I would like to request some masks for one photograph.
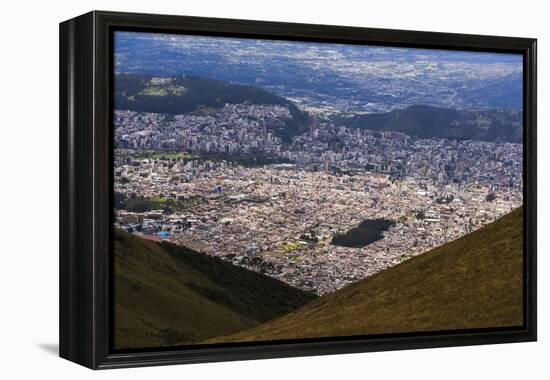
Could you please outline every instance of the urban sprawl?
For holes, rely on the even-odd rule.
[[[362,279],[466,234],[504,215],[522,204],[522,144],[418,138],[395,132],[377,132],[334,125],[327,117],[316,117],[309,130],[286,143],[275,133],[292,117],[288,108],[277,105],[227,104],[219,109],[203,109],[178,116],[115,110],[115,197],[116,227],[150,239],[167,240],[279,279],[299,288],[321,294],[325,294]],[[333,245],[333,237],[348,232],[364,220],[389,219],[393,224],[383,233],[384,237],[361,248]],[[266,157],[268,161],[256,164],[250,162],[249,157]]]

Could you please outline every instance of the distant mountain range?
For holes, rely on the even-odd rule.
[[[424,104],[458,108],[522,108],[522,54],[510,54],[449,50],[404,48],[358,45],[212,37],[202,36],[124,32],[116,32],[115,37],[115,72],[166,76],[183,74],[218,79],[233,83],[256,85],[287,98],[300,98],[311,106],[320,105],[343,111],[355,111],[383,112],[416,104]]]
[[[115,275],[114,290],[114,345],[116,349],[154,347],[197,343],[216,336],[226,335],[252,327],[292,311],[318,297],[300,290],[272,278],[235,266],[213,257],[198,253],[190,249],[165,242],[159,243],[143,239],[117,229],[115,233],[114,260]]]
[[[492,108],[509,108],[517,110],[521,110],[523,106],[523,83],[522,72],[510,74],[500,78],[483,82],[477,86],[466,87],[457,91],[457,96],[461,104],[468,108],[481,108],[485,107]]]
[[[521,326],[523,322],[523,290],[522,209],[517,210],[470,234],[335,292],[319,298],[297,310],[267,323],[236,334],[210,339],[208,343],[247,341],[266,341],[283,339],[362,335],[390,333],[450,330],[499,327]]]
[[[310,121],[309,116],[296,107],[292,102],[255,86],[239,85],[221,81],[198,77],[183,76],[160,78],[144,75],[120,74],[115,76],[115,86],[114,103],[115,109],[167,114],[180,114],[195,111],[202,107],[221,108],[225,103],[234,104],[245,103],[267,105],[280,105],[288,108],[292,117],[286,121],[284,127],[275,130],[275,134],[287,141],[292,137],[307,131]]]
[[[467,139],[485,141],[522,143],[522,112],[510,109],[461,110],[423,105],[415,105],[405,109],[395,110],[386,113],[354,115],[349,117],[338,116],[333,119],[335,123],[353,128],[367,129],[377,131],[395,131],[422,138],[432,138]]]

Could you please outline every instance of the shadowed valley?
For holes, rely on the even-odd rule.
[[[116,310],[114,322],[114,346],[118,349],[126,348],[167,346],[177,344],[192,344],[217,336],[226,335],[252,327],[287,313],[315,299],[315,295],[293,288],[277,280],[224,262],[220,260],[171,243],[149,241],[119,230],[115,232],[114,266],[115,274],[114,302]]]

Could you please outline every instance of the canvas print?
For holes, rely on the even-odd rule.
[[[328,339],[385,334],[482,329],[523,326],[523,66],[520,54],[445,50],[121,31],[114,33],[113,80],[113,245],[112,346],[117,350],[308,339]]]

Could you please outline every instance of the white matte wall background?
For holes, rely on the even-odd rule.
[[[549,83],[548,51],[550,44],[549,12],[542,1],[523,0],[507,1],[491,1],[467,0],[448,2],[440,0],[314,1],[280,0],[273,1],[215,0],[126,0],[122,1],[88,0],[55,2],[18,0],[3,2],[1,15],[0,76],[0,376],[4,379],[86,379],[90,378],[115,379],[337,379],[342,380],[362,378],[441,379],[549,379],[548,284],[548,269],[546,255],[550,247],[549,233],[550,227],[549,215],[550,125],[545,125]],[[539,206],[538,210],[539,296],[539,343],[530,343],[420,350],[178,366],[169,366],[94,372],[57,357],[58,327],[58,23],[93,9],[326,24],[447,32],[535,37],[539,39],[538,126]]]

